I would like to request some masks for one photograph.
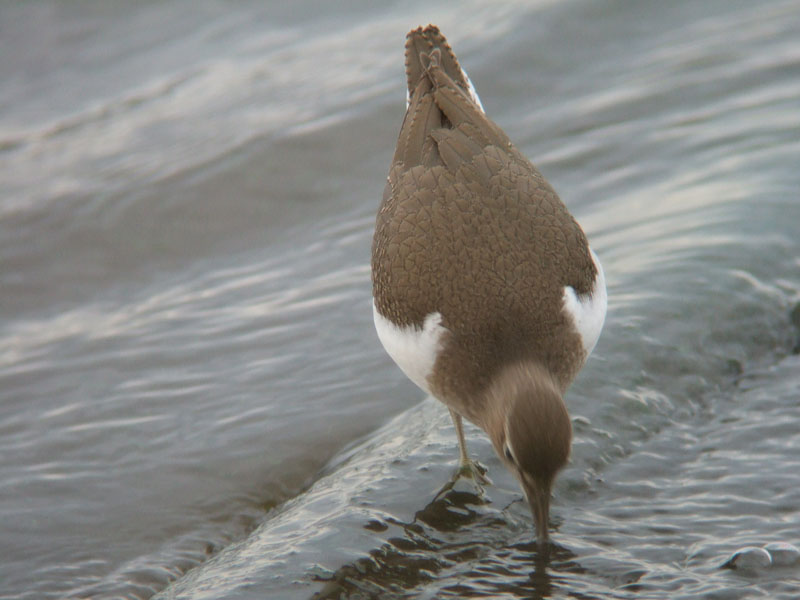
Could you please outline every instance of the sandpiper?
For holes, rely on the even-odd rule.
[[[607,299],[603,270],[584,233],[547,181],[487,115],[470,81],[438,27],[431,25],[408,33],[405,50],[408,104],[377,219],[372,248],[373,307],[376,330],[385,350],[414,383],[448,406],[458,438],[462,465],[469,464],[462,424],[462,416],[486,431],[500,459],[517,478],[532,510],[539,544],[547,541],[550,494],[555,475],[568,462],[573,428],[562,397],[597,342],[605,318]]]

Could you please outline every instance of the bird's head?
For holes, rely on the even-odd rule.
[[[494,379],[488,391],[491,397],[488,404],[498,408],[491,413],[486,429],[497,453],[510,471],[517,477],[531,509],[540,546],[548,540],[548,521],[551,490],[557,472],[566,465],[570,453],[572,434],[571,422],[559,388],[549,371],[535,363],[523,362],[503,369]]]

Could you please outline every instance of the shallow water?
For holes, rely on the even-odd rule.
[[[712,2],[435,4],[311,3],[198,3],[191,13],[180,3],[3,3],[0,15],[0,597],[6,599],[87,598],[325,598],[352,597],[797,598],[800,594],[798,567],[721,568],[741,547],[800,542],[800,328],[789,316],[800,300],[800,40],[800,1]],[[368,261],[373,220],[404,109],[403,36],[410,27],[429,22],[440,24],[468,70],[488,112],[546,175],[583,226],[605,266],[611,299],[606,327],[594,354],[567,396],[576,434],[571,464],[557,482],[552,514],[554,545],[547,557],[535,551],[528,509],[482,433],[469,429],[469,447],[494,483],[481,490],[466,480],[437,496],[454,471],[458,448],[445,410],[409,383],[383,352],[372,329]]]

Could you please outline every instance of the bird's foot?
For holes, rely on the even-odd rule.
[[[439,491],[435,496],[434,502],[445,498],[452,493],[458,494],[467,493],[471,496],[480,497],[484,497],[484,487],[492,485],[492,481],[486,476],[487,469],[477,462],[468,459],[460,462],[459,466],[450,479]]]
[[[454,480],[462,477],[474,480],[476,484],[482,487],[483,486],[491,485],[492,481],[486,476],[487,469],[477,462],[469,459],[465,461],[461,461],[459,467],[454,476]]]
[[[479,494],[483,494],[485,486],[492,485],[492,481],[486,475],[487,469],[478,462],[468,459],[465,461],[461,461],[458,468],[450,479],[440,490],[436,495],[436,498],[441,497],[451,491],[458,482],[463,479],[473,482],[478,489]]]

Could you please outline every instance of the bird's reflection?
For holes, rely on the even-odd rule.
[[[379,597],[394,597],[399,589],[411,591],[432,582],[445,570],[458,572],[457,581],[439,588],[462,596],[499,594],[523,598],[546,598],[552,596],[557,587],[551,573],[555,564],[557,570],[581,568],[573,562],[574,554],[551,540],[542,547],[536,542],[530,525],[520,532],[521,541],[509,544],[507,538],[509,529],[521,526],[515,517],[509,516],[511,504],[500,511],[491,509],[491,499],[482,483],[471,477],[456,474],[410,522],[387,521],[385,543],[371,552],[369,557],[344,566],[329,578],[325,577],[325,588],[314,595],[314,599],[349,597],[370,589]],[[372,522],[364,527],[377,532]]]

